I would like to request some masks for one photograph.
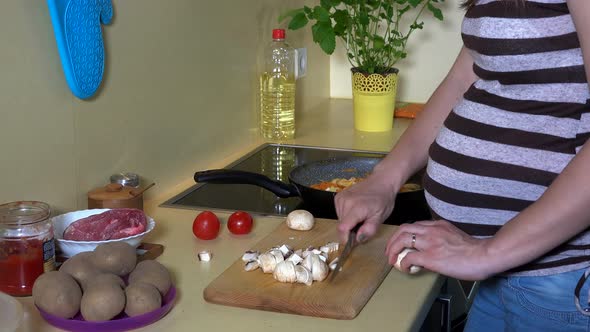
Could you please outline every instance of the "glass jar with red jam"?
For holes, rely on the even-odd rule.
[[[29,296],[32,292],[33,283],[43,272],[55,270],[55,251],[53,229],[50,219],[51,210],[48,204],[36,201],[20,201],[0,205],[0,291],[15,296]]]

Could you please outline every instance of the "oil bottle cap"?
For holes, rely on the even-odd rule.
[[[283,29],[273,29],[272,32],[272,38],[275,39],[285,39],[285,30]]]

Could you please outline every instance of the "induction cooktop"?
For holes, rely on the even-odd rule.
[[[198,183],[161,204],[162,207],[206,210],[228,210],[235,211],[240,210],[255,214],[283,216],[296,209],[306,209],[305,205],[299,197],[280,198],[271,192],[258,186],[242,184],[222,184]],[[288,183],[288,177],[291,170],[297,166],[313,161],[354,156],[371,157],[384,157],[385,154],[372,151],[351,150],[309,146],[267,143],[258,147],[224,168],[259,173],[272,179]],[[420,211],[414,220],[429,217],[429,213],[425,211]],[[336,215],[314,215],[318,217],[336,219]]]

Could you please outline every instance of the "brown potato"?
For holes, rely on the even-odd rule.
[[[124,242],[113,242],[102,244],[96,247],[94,251],[93,264],[99,269],[104,272],[112,273],[121,276],[127,275],[134,269],[137,262],[137,255],[134,247]]]
[[[100,273],[92,277],[88,278],[83,288],[85,292],[89,287],[93,287],[99,284],[105,283],[117,285],[121,288],[124,289],[126,285],[122,278],[114,274],[110,273]]]
[[[73,277],[66,273],[59,271],[52,271],[43,274],[37,278],[33,286],[32,293],[35,304],[44,311],[59,317],[69,319],[76,315],[80,308],[82,293],[80,287]]]
[[[80,307],[81,313],[84,319],[88,321],[109,321],[123,311],[126,302],[124,290],[118,285],[113,283],[104,282],[90,286],[89,285],[82,296]]]
[[[139,315],[161,308],[162,298],[158,289],[154,286],[150,284],[142,282],[131,283],[125,290],[125,293],[127,302],[124,311],[130,317]]]
[[[129,276],[129,284],[137,282],[144,282],[155,286],[159,291],[162,296],[166,295],[172,284],[172,282],[170,274],[166,267],[154,260],[146,260],[139,263]]]
[[[93,262],[94,252],[82,252],[75,255],[68,259],[60,266],[59,270],[70,275],[83,287],[86,280],[91,277],[94,276],[100,272],[98,268],[94,266]]]

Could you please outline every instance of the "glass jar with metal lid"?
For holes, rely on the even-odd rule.
[[[27,296],[31,295],[33,283],[43,272],[55,270],[55,253],[53,229],[50,219],[51,210],[48,204],[36,201],[19,201],[0,205],[0,291],[16,296]]]

